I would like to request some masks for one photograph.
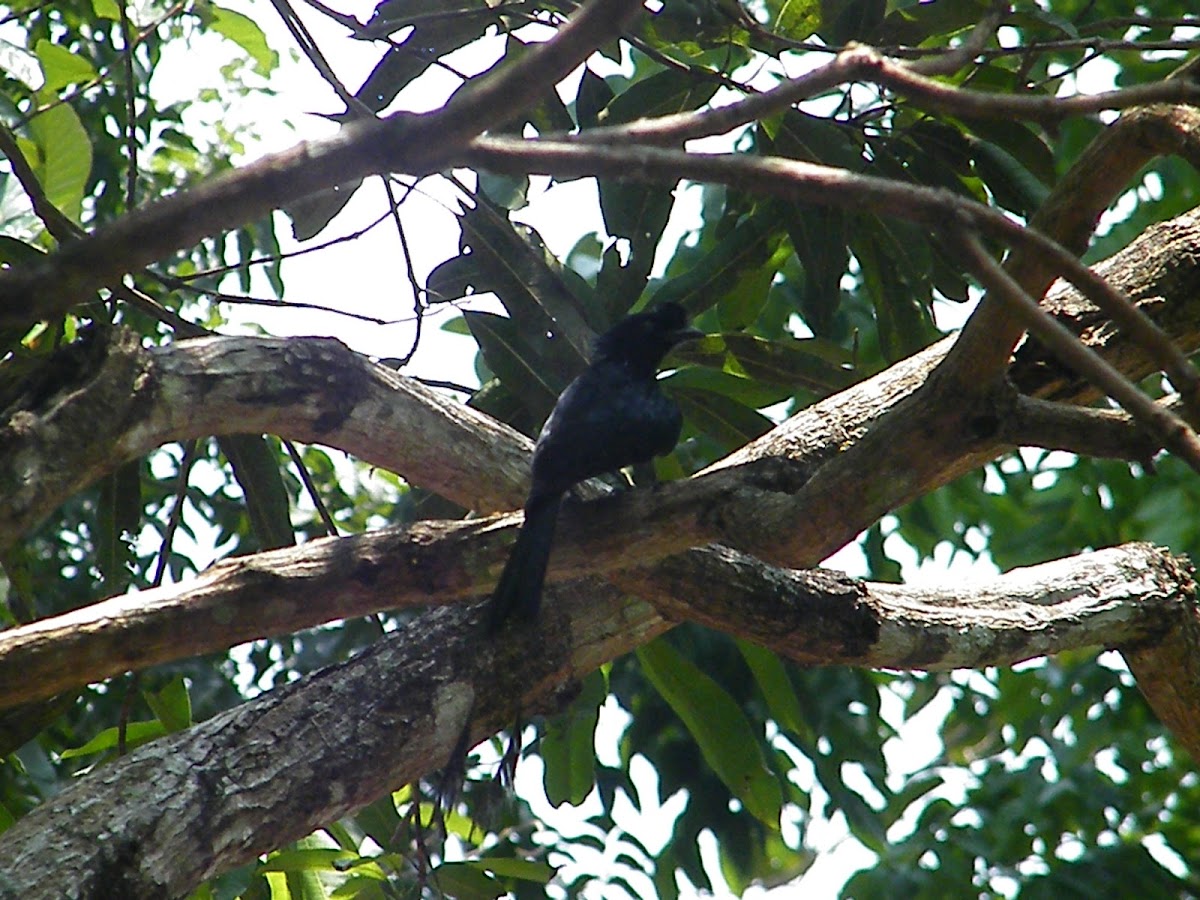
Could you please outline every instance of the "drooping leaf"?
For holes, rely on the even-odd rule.
[[[765,765],[759,743],[746,716],[727,692],[708,675],[663,640],[659,639],[638,648],[637,657],[646,676],[684,723],[700,748],[705,760],[726,786],[759,821],[771,828],[777,828],[782,807],[782,793],[778,783]]]
[[[754,409],[726,395],[704,390],[680,387],[672,390],[672,394],[679,404],[688,423],[729,451],[738,448],[771,430],[775,423]]]
[[[761,274],[761,266],[772,254],[768,239],[774,229],[774,223],[761,216],[752,216],[744,219],[710,252],[688,271],[661,284],[653,296],[653,303],[669,301],[681,303],[693,316],[715,305],[736,286],[743,273],[750,270]]]
[[[543,783],[547,798],[556,806],[566,803],[576,806],[582,803],[595,785],[595,733],[600,708],[607,696],[607,688],[603,674],[597,670],[583,680],[580,693],[565,712],[548,722],[540,744],[540,752],[544,767]]]
[[[489,205],[481,202],[461,215],[463,249],[469,249],[482,279],[475,289],[492,291],[501,300],[513,321],[524,331],[529,342],[553,332],[558,342],[546,351],[563,368],[582,367],[590,352],[591,339],[600,328],[593,327],[590,317],[595,315],[592,287],[550,255],[536,231],[528,226],[515,225]]]
[[[63,749],[60,754],[65,760],[117,750],[119,740],[119,730],[116,726],[104,730],[80,747]],[[149,721],[137,721],[128,723],[126,730],[126,747],[131,750],[143,744],[167,734],[165,727],[158,719]]]
[[[168,733],[182,730],[192,725],[192,710],[190,697],[186,683],[182,676],[177,676],[157,691],[143,691],[143,695],[151,710],[162,724]]]
[[[280,458],[266,437],[254,435],[234,434],[216,438],[221,450],[229,461],[245,499],[246,507],[254,532],[262,550],[294,545],[295,536],[290,517],[290,502],[282,479]]]
[[[141,463],[138,459],[121,466],[102,480],[95,523],[96,563],[103,575],[106,586],[111,593],[116,594],[125,590],[129,583],[133,558],[132,537],[137,534],[142,512],[142,500],[140,486]]]
[[[31,164],[48,201],[73,221],[80,222],[85,191],[92,168],[93,154],[91,139],[73,108],[69,104],[57,103],[57,96],[44,90],[37,95],[46,103],[52,105],[33,116],[28,125],[28,132],[32,140]]]
[[[512,319],[485,312],[465,311],[463,316],[489,367],[522,402],[542,419],[547,415],[567,382],[566,378],[548,369],[538,352]]]

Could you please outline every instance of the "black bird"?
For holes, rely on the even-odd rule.
[[[656,371],[666,353],[681,342],[701,337],[704,333],[688,328],[685,310],[674,302],[665,302],[649,311],[628,316],[596,340],[591,365],[564,390],[539,434],[532,458],[532,487],[524,507],[525,520],[492,597],[487,620],[488,632],[496,632],[509,618],[530,619],[537,614],[559,508],[564,494],[575,483],[671,452],[678,440],[683,419],[677,404],[663,393],[656,380]]]

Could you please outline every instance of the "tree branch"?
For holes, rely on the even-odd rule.
[[[1153,103],[1189,103],[1200,99],[1200,85],[1181,79],[1089,95],[1066,97],[1040,97],[982,92],[948,86],[920,73],[913,65],[891,60],[867,45],[857,45],[844,50],[826,64],[768,90],[719,107],[638,120],[629,124],[586,130],[572,139],[582,143],[622,145],[632,142],[645,145],[674,146],[690,140],[724,134],[848,82],[867,81],[891,88],[918,106],[947,113],[975,117],[1008,117],[1033,121],[1056,122],[1074,115],[1141,106]]]
[[[1161,445],[1125,411],[1084,407],[1017,394],[1010,414],[1002,419],[998,437],[1015,446],[1026,446],[1068,451],[1084,456],[1133,460],[1148,464]]]
[[[1070,253],[1082,255],[1101,215],[1147,162],[1158,156],[1179,154],[1200,169],[1200,108],[1156,106],[1131,110],[1088,145],[1029,223],[1029,229],[1049,236]],[[1024,322],[1013,316],[1004,303],[989,303],[985,297],[967,323],[947,365],[961,383],[969,385],[992,379],[1008,367],[1010,356],[1024,332]],[[1041,298],[1063,269],[1036,248],[1014,246],[1004,268],[1030,296]]]
[[[1114,399],[1167,448],[1181,457],[1196,471],[1200,473],[1200,440],[1188,425],[1166,407],[1154,402],[1100,356],[1081,342],[1067,329],[1048,315],[992,257],[975,236],[968,232],[957,232],[946,237],[960,249],[968,267],[993,296],[1007,304],[1030,331],[1051,347],[1057,356]]]
[[[529,440],[506,425],[356,354],[336,340],[317,338],[217,337],[188,340],[153,349],[142,348],[136,335],[119,331],[113,343],[76,368],[74,378],[63,381],[65,358],[51,358],[46,375],[57,383],[47,392],[30,385],[27,393],[8,409],[0,427],[0,545],[7,546],[73,494],[126,461],[166,443],[229,433],[274,433],[290,439],[336,446],[366,462],[394,471],[468,509],[489,511],[519,506],[527,489]],[[74,359],[82,353],[77,347],[62,351]]]
[[[803,664],[934,670],[1005,665],[1071,648],[1156,642],[1188,616],[1194,605],[1191,565],[1147,544],[1129,544],[1011,571],[991,580],[937,588],[921,588],[865,582],[833,571],[780,569],[726,548],[710,547],[669,558],[651,569],[631,569],[612,578],[618,586],[654,604],[669,619],[694,621],[761,645]]]
[[[380,466],[400,471],[460,503],[482,509],[517,506],[526,487],[528,442],[522,436],[353,354],[333,340],[225,337],[188,341],[149,351],[120,340],[82,385],[71,383],[14,417],[0,432],[0,494],[10,498],[39,497],[32,514],[61,502],[81,484],[69,474],[85,463],[94,478],[165,441],[237,426],[332,444]],[[796,496],[819,466],[860,443],[888,411],[917,393],[953,342],[952,337],[804,411],[709,469],[709,475],[733,469],[722,482],[707,477],[567,510],[549,577],[558,581],[625,567],[628,542],[643,540],[642,563],[717,540],[812,564],[875,520],[873,503],[894,504],[980,465],[1019,442],[1059,447],[1064,423],[1085,427],[1066,446],[1081,452],[1140,453],[1143,444],[1110,413],[1037,405],[1006,392],[997,396],[998,408],[952,406],[954,417],[937,420],[953,437],[905,455],[894,479],[860,508],[837,496],[826,506],[807,506]],[[380,609],[458,601],[480,594],[491,584],[520,518],[514,515],[463,523],[432,523],[239,559],[213,568],[188,585],[117,599],[0,636],[0,702],[5,705],[84,683],[136,668]],[[1200,298],[1200,217],[1189,214],[1156,227],[1098,268],[1133,295],[1188,349],[1200,347],[1200,304],[1163,303],[1161,296]],[[1133,379],[1143,377],[1155,362],[1065,284],[1047,307]],[[1031,344],[1017,355],[1011,377],[1027,393],[1089,403],[1096,392],[1067,378]],[[923,432],[929,417],[897,418],[874,438],[880,448],[841,470],[857,491],[896,455],[897,427]],[[38,448],[55,433],[75,434],[81,445],[47,454]],[[779,530],[765,514],[806,520],[803,528]],[[81,635],[69,649],[52,637],[74,629]],[[638,525],[620,541],[622,519]]]
[[[651,147],[621,148],[538,139],[526,140],[487,136],[472,141],[462,152],[462,164],[510,174],[534,173],[564,177],[591,175],[628,181],[673,183],[681,178],[725,185],[748,192],[875,213],[940,228],[947,222],[998,239],[1037,263],[1039,272],[1047,275],[1035,294],[1040,297],[1055,275],[1067,279],[1099,307],[1123,319],[1135,319],[1141,315],[1127,297],[1090,271],[1074,254],[1038,230],[1021,226],[999,211],[945,189],[930,188],[798,160],[733,154],[704,154]],[[961,391],[987,390],[1003,368],[984,370],[991,378],[958,379]],[[1153,336],[1157,350],[1164,352],[1152,323],[1138,323],[1133,336]],[[1168,354],[1167,364],[1178,367],[1181,379],[1188,383],[1186,359]],[[986,335],[969,328],[964,338],[970,346],[983,343]],[[1005,338],[1012,335],[1012,345],[1022,332],[1013,322],[1003,322]],[[990,360],[998,359],[994,344],[1006,343],[993,335],[986,351]],[[1013,346],[1008,344],[1003,355],[1005,365]],[[973,358],[965,351],[959,351],[955,359]],[[979,374],[981,368],[976,362],[971,371]]]

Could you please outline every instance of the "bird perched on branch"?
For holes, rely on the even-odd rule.
[[[524,507],[524,522],[491,600],[487,621],[488,630],[495,633],[509,618],[530,619],[537,613],[559,509],[564,493],[575,483],[671,452],[678,440],[683,420],[678,405],[661,391],[655,375],[664,356],[679,343],[701,337],[703,333],[688,327],[685,309],[674,302],[665,302],[649,311],[628,316],[596,340],[591,364],[561,395],[538,437],[532,459],[532,486]]]

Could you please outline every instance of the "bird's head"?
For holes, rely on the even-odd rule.
[[[603,359],[625,363],[637,373],[647,375],[653,374],[667,353],[678,344],[703,337],[704,333],[688,326],[687,313],[681,305],[670,301],[662,303],[647,311],[628,316],[598,338],[595,344],[594,361]]]

